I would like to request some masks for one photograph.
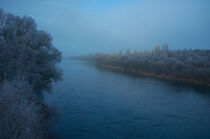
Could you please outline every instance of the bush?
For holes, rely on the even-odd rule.
[[[22,79],[17,79],[19,80],[8,81],[4,81],[1,86],[0,91],[0,138],[5,139],[18,139],[16,138],[25,139],[36,139],[47,138],[48,136],[48,125],[46,117],[41,105],[38,102],[36,97],[33,92],[32,88],[30,86],[26,81]]]

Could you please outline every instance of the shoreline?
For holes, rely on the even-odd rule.
[[[134,69],[130,69],[119,66],[112,65],[106,64],[104,64],[96,63],[96,65],[101,67],[104,68],[116,70],[121,71],[126,71],[132,73],[138,74],[138,75],[150,77],[155,78],[169,80],[177,81],[187,83],[199,85],[201,85],[205,86],[210,87],[210,84],[195,80],[191,79],[183,78],[177,78],[172,76],[164,75],[159,75],[154,73],[146,72],[141,72]]]

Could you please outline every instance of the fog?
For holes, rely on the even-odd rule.
[[[3,8],[5,11],[21,16],[25,15],[33,17],[36,21],[38,28],[50,33],[53,38],[53,45],[61,51],[64,56],[71,56],[102,52],[114,52],[120,50],[125,51],[127,48],[140,50],[151,49],[157,44],[168,43],[170,49],[175,49],[190,48],[194,49],[198,48],[203,49],[210,49],[210,43],[209,39],[210,33],[210,7],[209,9],[210,1],[206,0],[179,0],[175,1],[169,0],[161,0],[159,1],[153,0],[85,0],[17,0],[0,0],[0,8]]]

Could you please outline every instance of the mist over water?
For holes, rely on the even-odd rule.
[[[0,7],[6,12],[19,16],[31,16],[32,18],[19,18],[4,13],[0,10],[1,19],[4,20],[4,14],[9,18],[4,22],[0,23],[1,61],[0,81],[3,82],[5,74],[9,77],[20,73],[28,78],[28,82],[37,86],[48,90],[52,93],[45,94],[41,103],[45,103],[46,109],[53,103],[56,107],[59,114],[58,121],[50,129],[53,134],[63,139],[76,138],[102,138],[106,138],[163,139],[210,139],[210,88],[205,86],[193,85],[186,83],[152,78],[136,75],[141,72],[147,75],[159,75],[166,79],[191,79],[189,83],[209,83],[210,75],[210,50],[193,50],[173,51],[179,49],[210,49],[210,15],[209,0],[116,0],[0,0]],[[111,53],[106,55],[89,55],[94,63],[93,57],[102,56],[102,60],[96,64],[106,67],[115,67],[112,69],[122,69],[122,71],[116,71],[104,69],[84,61],[65,59],[66,57],[92,54],[96,53]],[[23,128],[27,127],[29,122],[31,127],[36,126],[38,130],[42,130],[42,124],[51,125],[40,120],[34,120],[34,125],[31,121],[31,112],[27,111],[28,123]],[[61,78],[60,68],[63,73],[63,80],[57,83],[52,82]],[[31,109],[26,102],[23,108],[19,111]],[[23,103],[10,105],[10,100],[5,105],[11,106],[18,106]],[[153,49],[156,44],[165,44],[163,48],[158,45]],[[56,64],[61,60],[61,50],[63,59],[59,65]],[[16,95],[12,89],[10,96]],[[14,107],[14,115],[19,118]],[[42,115],[37,108],[35,113]],[[154,50],[140,52],[135,50]],[[53,37],[52,46],[51,39],[47,33]],[[17,83],[25,83],[22,81],[17,79]],[[134,70],[134,74],[126,73]],[[10,110],[3,106],[2,110]],[[9,126],[5,125],[6,133]],[[36,21],[37,29],[32,19]],[[41,100],[36,100],[35,106]],[[53,83],[53,90],[49,89]],[[4,93],[9,94],[5,88]],[[36,121],[41,124],[39,128]],[[41,119],[45,121],[51,118]],[[82,56],[77,58],[86,59]],[[18,87],[13,89],[19,91]],[[8,97],[12,99],[18,97]],[[5,121],[2,117],[0,121]],[[38,30],[44,30],[46,33]]]
[[[162,0],[158,1],[152,0],[144,0],[140,1],[134,0],[59,0],[38,0],[34,1],[30,0],[0,0],[1,7],[7,12],[10,12],[22,16],[24,15],[31,16],[36,20],[39,28],[45,30],[51,34],[54,39],[53,42],[56,47],[62,51],[64,56],[85,54],[101,52],[115,52],[119,50],[125,51],[127,48],[140,50],[151,49],[157,44],[168,43],[170,49],[197,48],[206,49],[210,48],[209,35],[210,37],[210,15],[209,17],[210,9],[209,7],[210,3],[208,0],[179,0],[175,1],[169,0]]]
[[[112,70],[108,70],[102,69],[81,61],[74,61],[64,60],[60,65],[64,72],[64,76],[63,81],[54,86],[53,94],[45,96],[45,101],[47,104],[56,103],[57,108],[60,115],[58,122],[53,128],[52,131],[62,138],[66,139],[71,138],[128,138],[137,139],[141,138],[168,139],[184,139],[188,138],[193,139],[199,138],[206,139],[210,138],[210,92],[209,88],[198,86],[194,86],[177,82],[170,81],[158,80],[151,78],[138,76],[126,73],[113,72]]]

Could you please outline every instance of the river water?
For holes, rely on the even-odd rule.
[[[46,104],[54,104],[57,108],[59,115],[57,122],[52,129],[53,132],[61,138],[66,139],[109,139],[107,138],[116,139],[139,139],[143,138],[148,139],[210,139],[210,92],[209,88],[170,81],[161,80],[147,77],[138,76],[131,74],[103,69],[81,61],[63,60],[59,66],[63,71],[63,80],[54,85],[52,94],[47,94],[44,100]]]

